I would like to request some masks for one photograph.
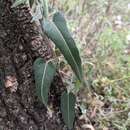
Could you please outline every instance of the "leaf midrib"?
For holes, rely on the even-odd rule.
[[[57,31],[58,31],[62,38],[65,43],[66,47],[67,47],[72,58],[74,63],[76,66],[76,68],[78,72],[80,75],[81,77],[81,75],[76,62],[68,46],[62,34],[54,23],[53,22],[51,23],[55,25],[53,26],[55,26]]]
[[[45,64],[45,65],[42,77],[42,81],[41,85],[40,89],[41,87],[41,94],[42,100],[44,103],[45,104],[46,104],[45,101],[43,94],[42,95],[43,89],[43,85],[44,81],[45,77],[44,79],[46,72],[46,70],[48,62]]]

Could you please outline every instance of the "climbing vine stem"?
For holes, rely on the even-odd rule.
[[[44,16],[47,20],[48,16],[48,11],[49,13],[48,8],[48,0],[43,0],[44,8]]]

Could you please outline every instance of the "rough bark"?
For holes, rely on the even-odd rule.
[[[37,57],[41,57],[47,60],[53,57],[53,52],[50,46],[50,41],[45,35],[41,35],[37,25],[33,22],[32,24],[31,19],[32,19],[29,8],[25,6],[21,6],[14,9],[11,8],[12,2],[11,0],[0,0],[0,80],[5,82],[5,85],[0,85],[0,129],[3,130],[64,130],[64,125],[61,118],[61,114],[59,111],[59,106],[60,100],[59,100],[61,93],[65,88],[62,82],[62,80],[58,72],[57,73],[51,86],[51,91],[49,95],[49,105],[52,106],[53,115],[52,117],[48,114],[46,109],[43,104],[40,103],[35,93],[35,88],[33,72],[32,67],[34,61]]]

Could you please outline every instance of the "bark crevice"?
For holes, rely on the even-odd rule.
[[[60,98],[61,92],[65,91],[65,87],[60,76],[58,72],[57,73],[51,86],[51,91],[49,95],[49,104],[53,106],[54,114],[53,112],[53,117],[49,117],[47,113],[46,109],[43,104],[40,103],[35,93],[35,86],[33,73],[32,66],[34,61],[37,57],[41,57],[47,60],[53,57],[53,52],[50,46],[50,41],[45,35],[41,35],[39,28],[36,24],[31,22],[32,17],[29,8],[25,6],[21,6],[17,8],[13,9],[11,8],[12,0],[0,0],[0,58],[0,70],[4,72],[3,78],[5,83],[8,78],[12,78],[15,83],[7,88],[4,86],[0,86],[0,129],[5,130],[43,130],[46,128],[49,130],[63,130],[64,125],[61,119],[61,114],[59,111]],[[15,86],[17,90],[10,91]],[[18,84],[17,86],[16,81]]]

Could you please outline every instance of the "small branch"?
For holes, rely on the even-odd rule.
[[[130,76],[126,76],[128,77],[125,77],[113,80],[110,82],[112,83],[120,81],[127,79],[129,79],[130,77]]]

